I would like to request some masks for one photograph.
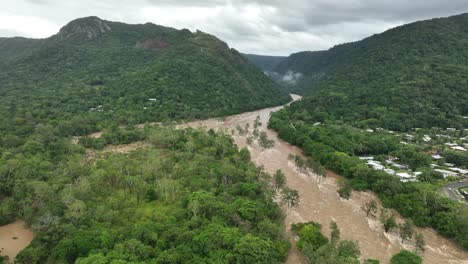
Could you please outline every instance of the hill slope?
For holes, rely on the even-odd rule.
[[[177,30],[148,23],[143,25],[131,25],[101,20],[95,16],[74,20],[61,29],[58,34],[43,40],[33,40],[20,38],[0,39],[0,55],[8,59],[0,62],[0,114],[11,120],[0,125],[0,130],[7,130],[15,125],[12,120],[18,118],[41,122],[45,120],[75,120],[66,133],[85,133],[88,128],[77,128],[84,125],[83,118],[98,120],[111,120],[120,123],[129,123],[164,120],[201,118],[227,115],[281,104],[290,100],[289,96],[239,53],[216,38],[202,32],[191,33],[187,30]]]
[[[291,108],[297,112],[307,110],[312,116],[312,120],[337,119],[357,123],[362,126],[381,127],[397,130],[404,130],[415,127],[462,127],[467,125],[467,120],[462,116],[468,116],[468,40],[468,14],[451,17],[418,22],[398,27],[357,42],[340,45],[324,52],[294,54],[276,67],[275,71],[283,74],[288,71],[299,72],[304,76],[293,90],[311,96]]]
[[[247,54],[243,54],[243,56],[256,66],[263,71],[268,71],[266,72],[272,71],[284,60],[288,57],[282,56],[267,56],[263,55]]]

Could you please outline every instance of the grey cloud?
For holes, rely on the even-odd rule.
[[[397,25],[423,19],[453,15],[468,11],[468,0],[462,0],[348,0],[202,0],[198,1],[188,0],[124,0],[120,1],[106,0],[72,0],[68,1],[56,0],[16,0],[1,6],[0,15],[14,15],[40,18],[54,24],[56,31],[70,20],[83,16],[96,15],[104,19],[132,23],[151,22],[177,28],[199,29],[215,35],[242,52],[283,55],[302,50],[314,50],[325,49],[337,44],[357,40],[386,30]],[[0,27],[0,36],[11,36],[13,31],[24,32],[13,25]],[[149,13],[142,14],[146,9]]]
[[[0,29],[0,38],[3,37],[15,37],[22,36],[25,34],[22,34],[19,32],[15,30],[5,29]]]

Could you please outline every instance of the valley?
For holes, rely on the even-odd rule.
[[[178,127],[180,128],[189,127],[230,131],[239,125],[243,127],[248,123],[252,124],[258,115],[263,124],[260,129],[267,132],[269,138],[275,141],[274,148],[264,150],[257,144],[248,145],[246,141],[247,136],[236,133],[233,136],[237,145],[241,147],[247,147],[251,154],[253,162],[259,166],[263,166],[265,170],[272,174],[280,168],[287,176],[287,185],[291,188],[299,191],[301,198],[299,206],[290,210],[283,208],[287,214],[286,225],[289,230],[290,224],[311,221],[317,221],[323,225],[325,235],[329,234],[328,223],[332,220],[336,221],[344,238],[358,241],[363,259],[371,258],[379,260],[383,263],[388,263],[392,255],[396,253],[402,248],[413,250],[413,246],[409,243],[401,244],[397,234],[385,234],[378,219],[367,218],[360,208],[368,201],[378,199],[372,192],[353,192],[351,200],[341,200],[337,193],[337,181],[339,176],[329,170],[326,179],[319,184],[316,177],[312,174],[301,173],[288,158],[289,154],[303,155],[303,151],[278,138],[277,133],[266,128],[271,113],[279,110],[283,107],[275,107],[228,117],[223,120],[213,119],[192,122]],[[454,264],[468,264],[468,253],[452,242],[442,237],[430,229],[418,229],[426,237],[427,249],[423,256],[424,263],[431,264],[449,263]],[[293,248],[290,252],[287,263],[305,263],[297,249]],[[292,95],[293,100],[299,100],[300,96]]]
[[[0,37],[0,257],[0,264],[70,263],[81,264],[145,263],[304,264],[468,264],[468,136],[468,13],[448,17],[429,19],[401,25],[357,41],[329,46],[329,50],[303,51],[286,56],[276,52],[269,55],[257,55],[238,51],[216,36],[194,29],[168,27],[151,23],[129,24],[89,16],[72,20],[46,38]],[[253,50],[268,51],[256,43]]]
[[[280,169],[287,175],[287,185],[291,188],[299,191],[301,201],[298,207],[289,209],[283,206],[283,210],[286,214],[285,225],[291,241],[294,245],[294,238],[289,230],[291,224],[312,221],[316,221],[324,226],[324,234],[328,235],[330,231],[327,224],[332,220],[337,222],[344,239],[358,241],[362,259],[377,259],[384,263],[388,263],[391,257],[402,249],[414,250],[414,245],[410,242],[401,243],[398,233],[385,233],[378,218],[367,217],[361,208],[366,202],[379,199],[376,195],[369,191],[363,192],[355,191],[349,200],[341,199],[337,193],[340,176],[331,171],[327,171],[327,177],[321,180],[313,173],[300,171],[294,163],[289,158],[290,154],[297,155],[304,157],[302,150],[280,139],[275,131],[266,128],[271,114],[285,107],[280,106],[231,116],[222,119],[218,118],[194,121],[177,125],[178,129],[192,128],[208,130],[222,131],[227,134],[231,134],[239,148],[246,147],[250,152],[252,161],[257,165],[263,167],[265,171],[271,174]],[[453,242],[444,238],[431,229],[417,228],[416,230],[424,235],[427,245],[426,250],[423,254],[424,263],[433,264],[445,263],[456,264],[468,264],[468,253]],[[251,129],[258,116],[262,124],[258,129],[267,133],[268,137],[276,142],[271,149],[264,149],[256,142],[248,144],[247,140],[253,129],[249,133],[241,135],[235,128],[240,127],[245,127],[247,123]],[[100,151],[101,154],[114,152],[121,153],[126,153],[145,146],[145,142],[136,142],[132,144],[109,146]],[[289,253],[287,263],[306,263],[299,251],[294,246]],[[142,129],[146,126],[159,125],[161,124],[139,124],[137,128]],[[88,136],[98,139],[103,133],[95,133]],[[301,96],[292,94],[293,101],[301,100]],[[398,221],[402,221],[402,217],[398,215]],[[378,201],[379,209],[383,206]]]

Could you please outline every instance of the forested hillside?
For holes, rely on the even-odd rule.
[[[286,59],[286,57],[282,56],[269,56],[250,54],[243,54],[244,58],[245,57],[252,63],[260,69],[267,72],[271,71],[276,68],[276,66]]]
[[[190,130],[178,130],[167,128],[155,127],[142,130],[128,130],[112,129],[113,139],[119,139],[118,135],[138,135],[139,140],[144,140],[147,146],[127,154],[102,153],[90,159],[82,147],[50,136],[52,147],[45,146],[40,142],[31,140],[24,148],[4,151],[0,163],[2,178],[0,212],[0,225],[20,218],[30,224],[36,236],[31,245],[21,252],[15,263],[141,263],[280,263],[287,254],[289,243],[284,236],[282,209],[272,200],[269,176],[251,163],[248,150],[236,150],[230,137],[226,135]]]
[[[152,24],[134,25],[105,21],[95,17],[74,20],[52,37],[40,40],[20,38],[0,39],[0,221],[0,226],[20,219],[24,220],[35,235],[32,244],[18,255],[15,263],[159,263],[254,263],[262,261],[279,264],[287,253],[290,244],[284,237],[281,209],[272,200],[268,174],[251,164],[248,151],[236,149],[231,138],[223,134],[165,128],[137,130],[134,124],[152,121],[172,121],[221,116],[282,104],[290,100],[289,95],[237,52],[218,39],[205,33],[172,29]],[[87,134],[105,129],[113,132],[109,142],[117,144],[141,141],[144,147],[127,154],[95,153],[71,142],[71,136]]]
[[[303,77],[292,90],[310,96],[296,105],[297,111],[307,111],[315,120],[320,121],[324,119],[341,120],[366,127],[381,127],[397,130],[404,130],[417,127],[467,127],[468,120],[462,116],[468,116],[468,49],[468,14],[451,17],[418,22],[398,27],[357,42],[339,45],[327,51],[294,54],[276,67],[275,71],[283,74],[289,71],[302,73]]]
[[[192,119],[227,115],[281,104],[290,100],[289,95],[281,91],[278,86],[236,51],[230,48],[223,42],[210,35],[200,32],[192,33],[187,30],[177,30],[148,23],[143,25],[130,25],[102,20],[96,17],[90,17],[73,21],[61,29],[58,34],[44,40],[34,40],[18,38],[0,40],[0,54],[7,59],[0,62],[0,114],[7,118],[0,126],[1,134],[16,127],[15,122],[42,123],[59,122],[66,134],[84,133],[96,129],[97,123],[112,120],[119,123],[135,123],[181,119]]]
[[[451,154],[464,157],[463,152],[454,152],[447,148],[448,143],[444,141],[437,147],[429,143],[440,139],[422,139],[411,142],[404,142],[413,136],[406,133],[420,131],[427,136],[430,130],[438,131],[432,137],[455,141],[466,136],[468,121],[468,42],[468,14],[447,18],[418,22],[393,29],[358,42],[337,46],[326,52],[295,54],[277,67],[305,73],[304,77],[296,88],[307,95],[301,100],[272,115],[268,126],[276,130],[281,138],[302,148],[312,159],[346,178],[343,185],[358,190],[371,190],[377,193],[385,206],[396,209],[405,217],[412,218],[417,225],[432,227],[447,237],[454,238],[464,249],[468,248],[468,214],[466,206],[441,196],[439,188],[444,184],[444,178],[434,168],[438,166],[429,153],[441,153],[449,159]],[[397,177],[399,170],[372,169],[358,156],[375,158],[385,163],[392,157],[408,167],[408,172],[423,175],[408,182]],[[457,165],[468,169],[468,164],[457,159]],[[441,135],[442,131],[453,131],[453,136]]]

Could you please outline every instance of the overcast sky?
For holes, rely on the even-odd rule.
[[[178,28],[198,29],[215,35],[241,52],[263,54],[284,55],[303,50],[318,50],[327,49],[337,44],[358,40],[401,24],[429,18],[448,16],[468,12],[468,0],[250,0],[102,0],[0,0],[0,37],[20,36],[42,38],[55,34],[64,25],[75,18],[94,15],[106,20],[134,23],[152,22],[156,24]]]

